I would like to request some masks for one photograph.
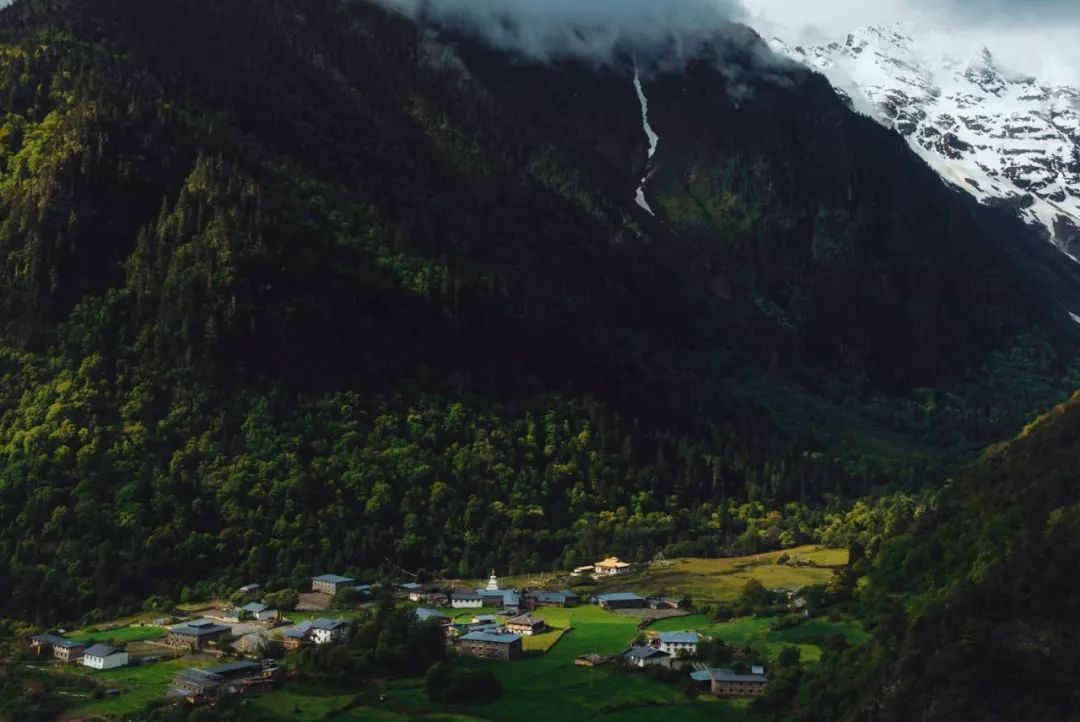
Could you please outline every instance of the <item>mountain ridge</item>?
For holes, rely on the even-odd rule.
[[[399,567],[467,577],[498,567],[515,572],[612,553],[645,560],[660,551],[714,555],[808,537],[826,499],[933,483],[987,442],[1006,436],[1073,386],[1076,326],[1064,312],[1080,294],[1080,279],[1025,248],[1031,235],[946,188],[894,133],[850,112],[821,77],[800,70],[784,83],[750,70],[761,45],[710,48],[684,71],[644,74],[641,84],[660,143],[651,161],[631,64],[529,63],[449,30],[434,34],[372,4],[313,0],[178,0],[162,8],[138,0],[24,1],[4,11],[0,90],[10,100],[0,142],[0,559],[3,613],[40,620],[76,617],[95,609],[135,608],[151,593],[178,598],[256,578],[291,587],[316,567],[369,575]],[[633,203],[642,175],[655,218]]]
[[[984,48],[966,60],[941,53],[900,24],[893,26],[868,26],[850,33],[845,41],[813,46],[790,46],[778,37],[770,43],[775,50],[822,73],[860,109],[901,133],[918,153],[948,181],[984,202],[1011,208],[1075,260],[1080,238],[1080,89],[1007,72],[998,65],[990,51]]]

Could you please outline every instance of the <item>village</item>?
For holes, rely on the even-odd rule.
[[[125,630],[72,637],[59,630],[35,635],[27,641],[34,658],[83,667],[89,675],[130,667],[168,663],[172,672],[164,699],[196,705],[213,703],[221,694],[260,695],[279,689],[289,676],[287,656],[298,649],[345,643],[354,611],[391,596],[396,606],[408,608],[419,622],[440,626],[450,655],[485,662],[514,664],[535,654],[546,654],[569,629],[562,620],[584,607],[591,614],[625,618],[632,624],[621,648],[612,647],[576,655],[566,663],[579,668],[621,668],[628,673],[670,670],[701,693],[721,698],[751,698],[763,695],[769,680],[765,659],[739,659],[726,666],[711,666],[698,649],[714,641],[711,635],[698,631],[700,617],[688,595],[652,594],[624,590],[624,579],[641,579],[634,565],[612,556],[575,570],[558,579],[567,585],[521,588],[502,584],[494,570],[485,584],[473,586],[435,582],[417,582],[361,584],[348,575],[327,573],[310,578],[310,588],[300,594],[294,610],[278,610],[266,602],[270,597],[257,582],[244,585],[230,598],[243,604],[223,604],[200,610],[190,618],[162,617]],[[798,614],[803,601],[795,588],[772,590]],[[124,695],[125,689],[106,687],[105,695]],[[605,591],[607,584],[621,587],[619,591]],[[680,619],[695,622],[678,629]]]

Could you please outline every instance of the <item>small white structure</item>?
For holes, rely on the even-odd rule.
[[[595,570],[595,565],[588,565],[576,567],[571,573],[571,576],[578,577],[587,575],[592,574]]]
[[[663,632],[658,635],[659,643],[659,648],[663,651],[674,657],[679,656],[693,656],[697,654],[698,646],[700,639],[699,635],[695,632],[684,632]]]
[[[632,572],[632,565],[621,560],[617,557],[612,556],[605,559],[594,564],[594,574],[602,576],[615,576]]]
[[[126,666],[129,662],[129,653],[104,644],[95,644],[84,651],[81,664],[90,668],[100,670],[111,669]]]
[[[277,610],[271,608],[267,605],[260,603],[253,602],[248,604],[240,609],[252,618],[258,621],[269,621],[277,619],[278,615]]]
[[[313,621],[310,626],[308,632],[310,637],[315,644],[326,644],[341,641],[345,635],[345,631],[348,625],[344,620],[332,620],[321,618]]]
[[[670,667],[670,663],[671,655],[664,651],[651,646],[634,646],[623,655],[625,660],[631,667],[643,668],[647,666],[655,666]]]
[[[498,580],[494,570],[492,570],[488,583],[486,587],[486,591],[499,591]]]
[[[483,599],[478,593],[470,591],[459,592],[455,591],[451,596],[451,607],[457,609],[462,609],[481,608],[483,605]]]

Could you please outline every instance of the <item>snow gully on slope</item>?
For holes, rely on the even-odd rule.
[[[645,95],[638,70],[635,64],[634,73],[634,83],[640,103],[644,130],[649,142],[648,161],[651,161],[655,154],[659,143],[659,137],[650,124],[648,116],[648,101]],[[646,199],[644,187],[648,176],[642,178],[636,194],[635,202],[651,215],[655,215]]]

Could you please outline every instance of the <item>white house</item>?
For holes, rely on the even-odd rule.
[[[483,605],[483,599],[480,594],[472,591],[454,591],[451,595],[451,606],[456,609],[467,608],[481,608]]]
[[[634,646],[624,654],[625,661],[631,666],[641,668],[648,666],[657,666],[670,667],[670,660],[671,656],[667,653],[661,650],[651,646]]]
[[[687,632],[663,632],[658,635],[659,644],[659,648],[673,657],[680,656],[692,656],[696,655],[700,638],[696,632]]]
[[[240,608],[252,618],[259,621],[267,621],[276,619],[279,616],[277,610],[271,608],[267,605],[261,603],[253,602]]]
[[[342,620],[332,620],[321,618],[312,622],[308,632],[309,635],[315,644],[326,644],[341,641],[344,636],[348,624]]]
[[[95,644],[84,651],[81,663],[85,666],[99,670],[111,669],[124,666],[129,663],[129,653],[104,644]]]
[[[632,565],[621,560],[617,557],[612,556],[605,559],[594,564],[594,574],[604,576],[613,576],[630,573],[632,570]]]

